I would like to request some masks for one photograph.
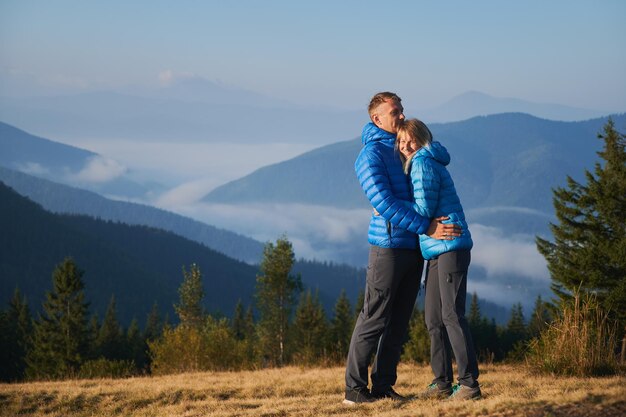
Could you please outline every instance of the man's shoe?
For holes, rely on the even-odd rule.
[[[401,395],[396,392],[391,387],[386,390],[383,391],[373,390],[372,389],[371,396],[377,399],[384,399],[388,398],[393,400],[396,401],[406,401],[410,400],[408,398]]]
[[[350,405],[354,405],[364,403],[371,403],[377,400],[372,396],[367,388],[362,388],[360,389],[346,389],[345,398],[343,401],[343,404]]]
[[[452,388],[452,393],[448,399],[452,401],[473,400],[480,399],[482,395],[479,385],[473,388],[458,384]]]
[[[421,399],[445,399],[449,397],[453,392],[452,385],[444,388],[439,387],[436,383],[431,383],[427,388],[420,396]]]

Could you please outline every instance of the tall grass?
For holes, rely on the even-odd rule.
[[[561,316],[556,318],[541,334],[538,338],[531,340],[526,361],[534,370],[561,375],[580,376],[599,376],[616,374],[620,368],[615,354],[617,341],[616,337],[617,323],[610,318],[609,312],[602,310],[599,305],[595,296],[588,294],[582,295],[575,293],[572,302],[564,304]]]

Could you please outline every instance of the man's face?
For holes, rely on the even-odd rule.
[[[373,122],[380,128],[391,133],[397,134],[398,126],[402,120],[404,120],[403,108],[401,104],[395,100],[390,99],[385,101],[376,108],[372,116]]]

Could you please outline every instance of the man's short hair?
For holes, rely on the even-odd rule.
[[[397,102],[397,103],[401,103],[401,98],[394,93],[390,92],[380,92],[375,95],[371,98],[368,108],[368,112],[371,119],[374,112],[377,107],[381,104],[389,100],[393,100]]]

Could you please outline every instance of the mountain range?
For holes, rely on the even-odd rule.
[[[41,137],[33,135],[8,124],[0,122],[0,165],[9,168],[65,184],[77,186],[103,194],[122,196],[129,198],[141,198],[152,192],[165,189],[164,187],[154,182],[143,184],[133,180],[127,174],[127,169],[116,162],[96,153],[72,146],[63,144]]]
[[[542,119],[522,113],[509,113],[474,118],[459,122],[429,125],[435,138],[446,146],[452,157],[452,163],[448,166],[465,207],[471,209],[490,207],[523,207],[544,212],[551,212],[551,188],[564,184],[567,174],[580,179],[584,169],[592,168],[602,144],[596,137],[606,122],[606,117],[580,122],[561,122]],[[361,191],[354,172],[354,162],[362,145],[359,138],[318,148],[292,159],[259,169],[251,174],[216,188],[204,197],[202,201],[228,204],[265,203],[293,203],[331,206],[341,208],[368,208],[368,203]],[[626,114],[612,116],[617,126],[626,126]]]
[[[345,110],[334,108],[331,99],[328,106],[309,106],[297,105],[262,94],[226,86],[200,77],[175,77],[159,88],[129,88],[118,91],[100,91],[69,95],[30,97],[0,97],[0,120],[42,136],[81,139],[128,139],[150,141],[185,141],[259,143],[311,143],[319,147],[355,136],[355,126],[361,126],[368,120],[365,103],[359,109]],[[469,92],[460,95],[436,107],[410,111],[408,116],[417,116],[429,123],[458,121],[476,116],[510,112],[523,112],[542,118],[571,121],[598,117],[608,112],[589,109],[582,109],[556,104],[539,103],[510,98],[493,97],[479,92]],[[410,108],[411,98],[405,96],[405,107]]]

